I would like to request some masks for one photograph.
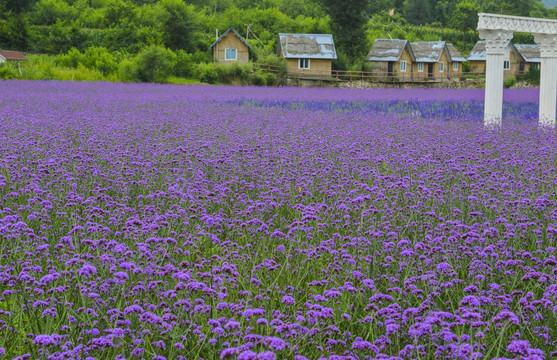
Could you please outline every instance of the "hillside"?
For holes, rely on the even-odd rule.
[[[445,40],[453,43],[466,55],[477,39],[476,26],[478,12],[491,12],[515,15],[557,18],[557,9],[549,9],[539,0],[349,0],[340,3],[336,0],[103,0],[0,0],[0,48],[43,54],[64,55],[65,63],[77,66],[76,54],[111,54],[118,62],[151,47],[187,54],[197,63],[210,61],[209,45],[214,41],[216,33],[232,27],[243,35],[249,34],[248,42],[255,49],[254,58],[261,59],[274,53],[278,32],[303,33],[333,33],[339,56],[333,65],[340,69],[359,67],[375,38],[401,38],[413,41],[426,40]]]
[[[544,0],[542,1],[545,6],[549,8],[556,7],[557,5],[557,0]]]

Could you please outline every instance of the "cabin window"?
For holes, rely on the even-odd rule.
[[[310,59],[306,59],[308,58],[304,59],[299,59],[299,68],[302,69],[309,69],[310,67]]]
[[[417,66],[418,70],[418,72],[423,72],[424,66],[423,62],[419,62]]]
[[[539,65],[541,64],[537,63],[532,63],[531,66],[531,68],[535,69],[539,69]]]
[[[453,71],[457,71],[459,70],[459,66],[458,62],[453,62]]]
[[[406,70],[406,61],[401,61],[400,66],[400,70],[401,72],[405,72]]]
[[[225,52],[225,60],[237,60],[237,49],[226,49]]]
[[[504,62],[504,70],[509,70],[510,68],[510,61],[506,60]]]
[[[439,72],[444,72],[444,64],[445,63],[441,62],[439,64]]]

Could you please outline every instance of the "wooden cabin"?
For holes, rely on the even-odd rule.
[[[331,76],[332,72],[332,60],[338,59],[332,34],[292,34],[280,33],[277,45],[277,55],[287,61],[287,70],[288,74],[302,77],[315,78],[326,78]]]
[[[517,50],[514,44],[510,41],[508,41],[505,50],[504,61],[503,65],[504,71],[504,79],[513,77],[521,72],[524,72],[525,63],[522,57]],[[485,73],[487,56],[486,55],[485,41],[478,41],[472,50],[468,58],[471,72],[481,73]]]
[[[406,40],[392,39],[376,39],[366,59],[368,61],[373,62],[372,68],[372,72],[382,77],[393,77],[399,81],[442,80],[452,78],[459,79],[462,73],[462,65],[466,60],[462,55],[454,46],[443,41],[433,42],[420,42],[410,43]]]
[[[394,76],[400,81],[411,81],[413,77],[415,58],[411,47],[409,41],[397,39],[376,39],[373,44],[371,49],[366,58],[366,61],[372,62],[372,66],[371,71],[378,76],[379,79],[386,77],[390,77]]]
[[[253,51],[253,49],[245,39],[233,28],[230,28],[222,34],[211,46],[213,53],[213,58],[220,63],[232,63],[234,62],[242,64],[248,63],[250,58],[249,54],[250,50]]]
[[[415,64],[415,72],[418,78],[436,80],[441,80],[448,79],[453,77],[458,78],[462,70],[462,60],[465,60],[452,44],[448,44],[444,41],[429,41],[425,42],[415,42],[410,44],[416,59]],[[453,53],[453,57],[451,57],[451,50]],[[457,63],[456,67],[453,63]]]
[[[514,44],[514,46],[517,51],[522,59],[522,61],[519,65],[519,73],[522,74],[528,72],[532,68],[540,69],[541,59],[540,50],[538,45],[534,44]]]
[[[449,68],[451,77],[461,77],[463,70],[463,65],[466,61],[466,59],[456,48],[453,44],[447,42],[446,46],[449,54],[450,60],[450,64]]]

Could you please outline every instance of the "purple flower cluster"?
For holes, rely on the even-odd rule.
[[[428,115],[433,102],[478,102],[483,91],[304,89],[1,81],[0,110],[0,358],[13,359],[285,359],[306,360],[377,359],[544,359],[557,355],[557,134],[537,129],[535,121],[507,122],[499,133],[487,131],[464,112],[445,120],[397,111],[413,101],[411,110]],[[520,118],[538,95],[532,89],[506,92],[507,100],[520,100],[506,109]],[[392,108],[322,107],[313,104],[388,102]],[[308,106],[267,106],[271,101]]]

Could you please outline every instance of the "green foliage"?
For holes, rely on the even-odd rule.
[[[227,84],[248,84],[250,79],[250,75],[253,71],[253,66],[250,64],[243,64],[234,63],[230,64],[217,64],[215,67],[219,82]]]
[[[479,39],[477,32],[472,30],[465,31],[452,28],[442,28],[423,25],[419,26],[408,24],[395,24],[379,17],[374,17],[368,25],[367,31],[369,43],[373,43],[374,40],[380,38],[395,38],[406,39],[410,41],[432,41],[443,40],[453,44],[464,54],[468,53]]]
[[[342,48],[343,50],[350,58],[355,59],[363,55],[367,49],[367,45],[365,35],[365,26],[368,20],[369,1],[361,0],[346,0],[342,1],[334,0],[320,0],[321,2],[328,11],[329,16],[332,21],[332,28],[336,43],[338,48]]]
[[[266,84],[273,82],[282,83],[286,72],[283,62],[274,56],[278,33],[333,33],[338,55],[333,68],[344,70],[359,70],[364,68],[363,60],[373,41],[378,38],[400,38],[415,41],[443,40],[453,43],[465,56],[479,38],[475,29],[478,12],[491,12],[508,14],[557,18],[557,9],[546,9],[539,0],[260,0],[0,0],[0,48],[58,55],[53,65],[36,72],[47,76],[71,76],[90,79],[98,77],[108,80],[121,79],[127,81],[164,81],[188,78],[210,83],[231,82]],[[221,65],[209,64],[208,47],[214,41],[215,29],[222,31],[233,27],[248,39],[254,50],[250,56],[254,62],[279,66],[281,71],[273,76],[254,70],[248,76],[233,73],[239,70],[221,69]],[[516,33],[513,40],[518,43],[533,43],[533,35]],[[55,75],[55,67],[62,67],[65,72]],[[389,15],[391,8],[395,14]]]
[[[155,45],[193,53],[198,50],[205,51],[214,38],[215,29],[225,30],[229,27],[233,27],[244,35],[249,24],[251,45],[257,48],[274,50],[279,32],[318,33],[333,33],[337,47],[343,51],[347,60],[337,62],[346,68],[351,67],[365,55],[376,35],[368,30],[381,24],[385,29],[376,32],[399,38],[406,38],[413,41],[443,39],[468,48],[478,36],[474,31],[477,12],[490,12],[556,18],[557,10],[546,9],[539,0],[284,0],[37,0],[0,0],[0,47],[33,52],[58,54],[65,53],[73,46],[82,52],[92,46],[107,48],[111,52],[139,53],[142,49]],[[442,37],[450,32],[447,27],[462,35],[448,39]],[[422,26],[428,24],[426,28],[409,28],[409,24]],[[394,8],[394,16],[387,15]]]
[[[90,47],[85,51],[83,65],[90,69],[95,69],[99,71],[103,74],[108,74],[114,72],[117,68],[117,63],[114,55],[108,52],[107,48],[101,47]]]
[[[84,81],[93,81],[106,80],[106,78],[99,71],[86,68],[82,65],[78,64],[78,66],[74,68],[68,67],[61,65],[61,61],[58,56],[36,55],[28,55],[29,61],[21,64],[23,79],[36,80],[40,80],[44,79],[49,80],[61,80]]]
[[[431,5],[430,0],[406,0],[404,3],[403,11],[405,19],[412,24],[418,25],[427,24],[431,23],[434,19]]]
[[[190,54],[181,49],[176,52],[176,58],[174,66],[174,75],[185,78],[192,78],[195,76],[197,65],[202,63],[206,63],[210,62],[210,60],[207,55],[207,54],[200,51]]]
[[[75,48],[73,48],[69,50],[67,54],[61,55],[58,58],[58,64],[62,66],[73,68],[77,68],[80,64],[83,64],[84,60],[84,56],[80,51]]]
[[[25,16],[11,16],[4,22],[0,22],[0,48],[19,49],[25,50],[28,48],[29,36],[29,25],[27,20]]]
[[[16,74],[7,66],[4,64],[0,64],[0,79],[14,79],[16,78]]]
[[[150,46],[139,53],[134,61],[134,73],[137,80],[144,82],[165,82],[166,78],[172,74],[173,66],[176,56],[173,52],[163,47],[157,46]]]
[[[83,53],[73,47],[66,55],[61,55],[58,59],[58,63],[63,66],[76,69],[81,66],[93,70],[98,70],[101,74],[106,75],[113,73],[118,69],[118,63],[114,55],[109,52],[106,48],[100,47],[90,47]]]
[[[540,83],[540,76],[541,74],[539,69],[531,66],[529,69],[529,71],[519,77],[518,81],[524,81],[532,85],[539,85]]]
[[[104,8],[104,26],[111,28],[126,25],[132,23],[136,20],[136,8],[132,2],[123,0],[109,0],[108,4]]]
[[[133,61],[125,59],[126,60],[121,61],[118,67],[118,79],[125,82],[136,82],[138,81],[134,70],[134,65]]]
[[[113,52],[120,51],[125,51],[135,53],[139,51],[142,47],[137,40],[137,28],[133,24],[129,24],[108,29],[104,32],[103,37],[103,43],[109,50]],[[97,46],[101,46],[101,44],[96,44]]]
[[[465,30],[473,30],[476,28],[478,21],[478,14],[481,10],[479,5],[475,1],[469,0],[461,0],[457,4],[450,21],[450,24],[453,28]]]
[[[67,1],[59,0],[40,0],[35,6],[32,15],[33,23],[37,25],[52,25],[58,22],[71,21],[77,17],[77,12],[75,8],[69,5]]]
[[[73,47],[80,49],[85,40],[84,34],[82,33],[77,24],[74,23],[69,25],[63,21],[59,20],[49,27],[42,27],[35,31],[32,37],[35,50],[39,52],[55,54],[66,53]]]
[[[163,9],[163,13],[161,21],[164,34],[165,45],[169,48],[174,50],[179,49],[183,49],[189,51],[194,51],[199,23],[196,13],[195,7],[191,5],[186,5],[182,0],[161,0],[160,3]]]
[[[128,46],[129,49],[133,49],[135,47],[146,47],[154,45],[158,45],[162,46],[164,43],[164,39],[165,35],[163,31],[161,31],[156,28],[150,26],[146,26],[135,29],[135,37],[130,37],[130,40],[135,39],[136,44],[130,43]]]
[[[505,79],[503,84],[504,88],[509,88],[513,87],[516,83],[517,81],[515,77],[510,77]]]
[[[201,64],[198,66],[197,73],[197,77],[201,82],[209,84],[216,84],[218,80],[218,74],[215,68],[215,64]]]
[[[35,0],[0,0],[0,12],[4,12],[8,13],[13,12],[17,14],[21,14],[24,10],[28,9]]]

